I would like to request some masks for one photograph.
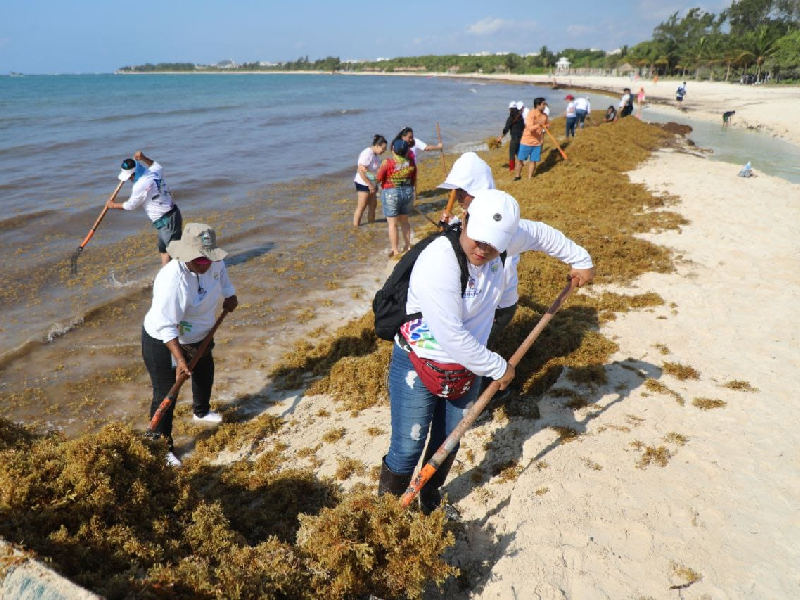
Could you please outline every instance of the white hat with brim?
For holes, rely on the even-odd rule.
[[[445,189],[464,189],[470,196],[474,196],[481,191],[495,188],[491,169],[488,164],[484,161],[474,152],[468,152],[461,155],[454,163],[445,181],[437,187]]]
[[[208,225],[200,223],[190,223],[185,226],[180,240],[172,240],[167,247],[167,253],[174,259],[184,262],[188,262],[200,257],[204,257],[215,262],[224,259],[228,253],[216,245],[216,232]]]
[[[514,108],[516,107],[516,103],[515,101],[511,101],[509,104],[509,108]]]
[[[520,216],[519,206],[516,200],[508,194],[499,190],[492,190],[478,192],[470,204],[468,210],[468,216],[466,228],[466,235],[473,240],[489,244],[500,252],[506,251],[510,242],[518,227]]]
[[[522,110],[525,107],[524,102],[520,101],[516,101],[515,105],[518,110]]]

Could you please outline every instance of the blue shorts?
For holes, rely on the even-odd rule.
[[[529,160],[533,162],[539,162],[541,157],[541,145],[535,146],[530,146],[522,144],[521,143],[517,157],[519,160],[524,161]]]
[[[394,217],[410,214],[413,202],[413,186],[399,186],[399,187],[384,189],[382,191],[382,210],[385,217]]]

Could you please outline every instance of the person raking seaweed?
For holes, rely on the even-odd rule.
[[[407,261],[415,259],[410,268],[405,300],[400,307],[400,325],[393,338],[394,343],[388,378],[391,412],[391,439],[389,449],[382,462],[378,494],[400,495],[406,491],[420,457],[427,462],[475,402],[480,387],[475,378],[486,375],[497,381],[504,390],[514,378],[515,369],[500,356],[486,347],[497,307],[504,289],[505,275],[500,254],[506,252],[511,255],[533,250],[543,252],[572,266],[571,275],[579,286],[591,282],[594,276],[593,264],[588,252],[555,229],[543,223],[519,219],[519,205],[513,197],[499,190],[485,190],[477,193],[470,203],[462,228],[451,229],[420,242],[424,247],[416,256],[414,249],[402,259],[373,304],[376,314],[376,334],[388,338],[385,316],[378,311],[396,274],[409,268]],[[420,507],[429,513],[441,503],[440,488],[444,483],[457,453],[457,445],[420,493]]]
[[[215,315],[220,299],[224,310],[230,312],[236,309],[238,300],[222,259],[228,254],[217,246],[215,231],[208,224],[190,223],[185,226],[182,239],[170,242],[167,249],[173,260],[161,268],[154,281],[152,304],[144,319],[141,335],[143,360],[151,379],[153,393],[150,414],[151,419],[178,378],[191,375],[194,421],[212,425],[222,421],[221,416],[209,408],[214,378],[213,341],[207,348],[190,373],[187,363],[215,323]],[[174,407],[172,403],[153,430],[153,435],[166,437],[169,445],[167,463],[178,467],[181,463],[173,451],[172,430]]]
[[[133,186],[129,200],[123,203],[116,203],[112,197],[107,201],[106,208],[131,211],[143,205],[146,213],[159,234],[157,243],[162,265],[168,264],[170,257],[167,248],[168,243],[181,239],[182,216],[163,177],[163,170],[160,164],[145,156],[141,151],[137,151],[132,159],[124,159],[119,176],[120,181],[132,180]]]

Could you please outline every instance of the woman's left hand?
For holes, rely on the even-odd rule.
[[[234,295],[224,299],[223,304],[223,309],[229,312],[233,312],[237,308],[238,304],[238,300],[236,295]]]

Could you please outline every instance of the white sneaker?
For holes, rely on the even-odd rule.
[[[192,419],[196,422],[200,422],[208,424],[217,424],[222,422],[222,417],[220,414],[213,411],[209,411],[205,416],[201,417],[194,415]]]
[[[182,461],[172,452],[168,452],[166,456],[166,462],[168,466],[176,468],[182,466]]]

